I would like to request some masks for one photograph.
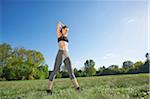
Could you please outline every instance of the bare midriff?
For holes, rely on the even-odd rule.
[[[68,42],[64,41],[59,41],[58,46],[59,44],[59,49],[68,51]]]

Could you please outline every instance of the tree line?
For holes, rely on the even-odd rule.
[[[76,76],[78,77],[82,77],[97,76],[110,75],[125,74],[130,74],[145,73],[149,73],[150,60],[148,58],[145,62],[139,61],[138,61],[134,63],[133,62],[128,60],[123,62],[122,66],[120,67],[117,65],[112,65],[106,68],[105,66],[102,66],[98,68],[98,71],[95,67],[95,62],[91,59],[87,60],[86,61],[84,64],[84,67],[83,68],[78,70],[77,68],[73,68],[75,69],[73,70]],[[69,76],[66,69],[63,68],[66,66],[62,66],[62,69],[59,70],[61,71],[57,73],[56,77],[59,78],[64,78],[69,77]],[[52,72],[51,70],[50,73]]]
[[[35,79],[44,79],[48,77],[48,66],[45,62],[43,55],[38,51],[34,50],[26,50],[26,49],[22,47],[16,48],[12,48],[11,45],[4,43],[2,44],[0,44],[0,80],[14,80]]]
[[[2,44],[0,44],[0,80],[23,80],[28,79],[26,80],[37,79],[47,79],[51,73],[53,71],[48,71],[48,66],[45,61],[44,56],[39,51],[33,50],[28,50],[22,47],[20,47],[12,48],[10,44],[4,43]],[[148,53],[147,52],[145,62],[139,61],[138,61],[134,63],[132,61],[128,60],[123,62],[122,66],[120,67],[117,65],[112,65],[108,67],[102,66],[100,66],[97,70],[96,68],[94,60],[90,59],[86,60],[82,69],[73,68],[75,69],[73,70],[77,78],[78,77],[99,76],[106,75],[108,75],[125,74],[144,73],[149,73],[149,70],[150,62]],[[60,69],[56,76],[56,78],[65,78],[69,77],[66,67],[63,64]]]

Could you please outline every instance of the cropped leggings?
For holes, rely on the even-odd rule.
[[[53,71],[49,77],[49,80],[53,81],[54,80],[56,75],[59,70],[62,63],[63,61],[64,63],[64,64],[67,68],[69,75],[70,79],[74,79],[75,77],[72,67],[71,61],[68,54],[69,54],[68,51],[60,49],[59,48],[57,55],[55,59],[55,62]]]

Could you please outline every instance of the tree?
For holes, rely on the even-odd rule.
[[[94,67],[90,67],[85,69],[86,75],[87,76],[92,76],[96,74],[96,69]]]
[[[94,61],[90,59],[91,60],[86,60],[86,63],[85,61],[84,66],[88,68],[89,67],[94,67],[95,66],[95,62]]]
[[[6,66],[7,62],[7,59],[10,58],[12,52],[12,48],[11,47],[9,44],[3,43],[4,44],[0,44],[0,66],[4,66],[2,67]]]
[[[123,63],[123,67],[122,65],[124,73],[128,73],[129,70],[131,72],[133,69],[133,65],[135,64],[131,61],[124,61]]]
[[[2,77],[3,71],[3,69],[0,65],[0,79]]]
[[[123,68],[127,69],[133,67],[134,63],[131,61],[126,61],[124,62],[123,63]]]
[[[40,66],[44,65],[45,63],[44,57],[43,56],[40,52],[33,50],[28,50],[26,51],[27,57],[27,61],[26,62],[30,67],[32,71],[28,76],[29,80],[31,78],[32,79],[33,78],[34,80],[34,76],[36,78],[37,77],[37,73],[39,73],[38,68]]]
[[[62,77],[62,73],[61,72],[57,72],[56,77],[57,78],[61,78]]]
[[[143,72],[148,73],[150,72],[150,67],[149,69],[150,65],[150,58],[149,53],[146,53],[145,58],[146,56],[146,60],[142,67],[139,69]]]
[[[80,77],[81,75],[80,71],[79,73],[78,71],[75,67],[74,69],[74,73],[76,77]]]
[[[108,67],[108,69],[116,71],[118,71],[119,66],[117,65],[112,65]]]
[[[104,67],[106,66],[101,66],[103,67],[99,67],[97,73],[96,71],[96,75],[101,75],[106,68]]]
[[[143,62],[141,61],[137,61],[136,64],[135,62],[133,66],[135,70],[137,70],[141,67],[143,66]]]
[[[147,53],[145,54],[146,60],[150,60],[150,58],[149,53]]]
[[[48,65],[46,64],[42,66],[40,66],[38,67],[37,74],[35,77],[38,79],[43,79],[48,78]]]
[[[33,79],[38,78],[39,75],[41,76],[39,78],[42,78],[43,75],[43,78],[48,77],[48,66],[45,65],[45,61],[43,55],[39,52],[35,50],[26,50],[26,49],[22,47],[10,48],[12,47],[8,44],[5,43],[1,44],[0,45],[0,76],[4,77],[6,80],[10,80],[27,79]],[[43,69],[39,69],[39,67],[41,68]]]
[[[91,60],[86,60],[85,64],[84,62],[85,67],[84,65],[84,70],[86,74],[86,76],[92,76],[96,74],[96,69],[94,68],[95,64],[95,62],[94,61],[90,59]]]
[[[107,68],[109,69],[111,74],[115,74],[119,73],[119,66],[117,65],[112,65]]]
[[[64,71],[61,71],[62,77],[63,78],[68,78],[69,76],[68,72]]]
[[[149,73],[150,71],[149,66],[150,68],[150,60],[148,58],[143,65],[139,68],[139,71],[145,73]]]

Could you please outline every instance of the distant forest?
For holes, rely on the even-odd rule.
[[[48,71],[48,66],[45,61],[44,57],[41,52],[34,50],[26,50],[25,48],[21,47],[12,48],[10,44],[5,43],[1,43],[3,44],[0,44],[0,80],[24,80],[43,79],[47,79],[52,71]],[[118,65],[113,64],[110,66],[106,68],[105,66],[100,66],[97,70],[95,67],[95,62],[93,59],[89,59],[85,60],[85,62],[83,68],[78,70],[77,68],[73,68],[75,69],[73,70],[77,78],[78,77],[97,76],[107,75],[126,74],[146,73],[149,73],[149,68],[150,64],[149,53],[146,53],[145,57],[146,57],[145,61],[144,62],[140,61],[135,62],[135,63],[130,60],[128,60],[124,61],[120,69]],[[60,71],[57,73],[56,78],[64,78],[69,77],[68,73],[64,65],[62,67],[61,65]]]

